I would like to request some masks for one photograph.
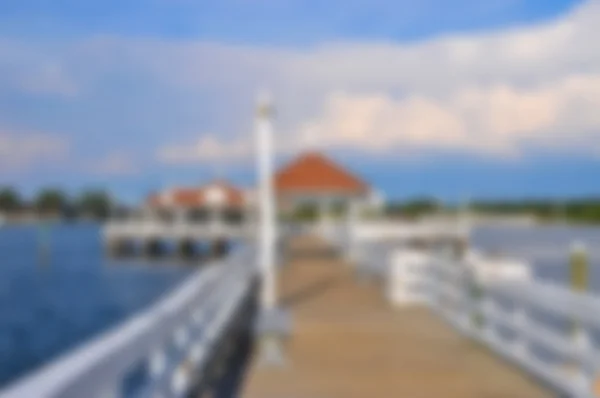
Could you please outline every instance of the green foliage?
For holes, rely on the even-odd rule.
[[[68,200],[66,194],[62,191],[58,189],[48,188],[50,189],[44,189],[39,192],[34,201],[34,205],[37,211],[41,213],[62,213],[67,208],[68,204]]]
[[[330,210],[331,214],[329,214],[335,218],[339,218],[346,214],[347,209],[347,205],[345,201],[341,200],[333,203]]]
[[[472,202],[469,207],[470,211],[481,214],[498,215],[531,215],[542,221],[566,221],[574,223],[600,223],[600,198],[583,199],[562,201],[546,200],[478,201]],[[416,217],[446,211],[459,211],[460,209],[442,206],[433,199],[423,198],[402,202],[391,202],[386,207],[386,214],[393,216]]]
[[[555,221],[557,220],[581,223],[596,223],[600,222],[600,199],[583,199],[579,200],[556,201],[546,200],[527,201],[483,202],[476,202],[470,207],[478,212],[496,214],[529,214],[534,216],[543,221]]]
[[[443,207],[435,199],[429,198],[418,198],[405,202],[393,202],[386,205],[385,212],[388,215],[410,217],[417,217],[428,214],[431,214],[439,211]]]
[[[10,212],[18,210],[23,206],[22,200],[19,194],[15,190],[11,188],[6,187],[1,189],[0,190],[0,211],[6,212]]]
[[[106,192],[99,190],[93,190],[91,191],[87,191],[82,194],[78,200],[76,206],[79,214],[101,219],[108,217],[111,207],[111,201],[110,197]]]
[[[292,216],[293,219],[297,221],[315,221],[319,218],[318,206],[315,204],[303,204],[305,205],[298,206]]]

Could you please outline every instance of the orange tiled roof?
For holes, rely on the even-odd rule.
[[[284,193],[301,192],[327,193],[332,192],[350,194],[362,194],[368,191],[369,187],[365,182],[322,154],[317,152],[308,152],[301,155],[289,164],[277,172],[275,176],[275,189],[280,194]]]
[[[163,197],[163,194],[154,194],[149,196],[146,203],[151,206],[164,206],[193,207],[201,207],[208,206],[207,193],[210,189],[217,188],[221,190],[224,194],[224,205],[227,207],[242,207],[245,203],[245,198],[242,190],[225,181],[218,181],[196,188],[177,188],[167,193]],[[165,198],[170,195],[169,199]]]

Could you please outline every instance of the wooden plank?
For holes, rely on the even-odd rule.
[[[280,274],[280,301],[291,309],[294,319],[293,335],[286,346],[287,366],[280,369],[269,369],[252,366],[241,396],[248,398],[355,398],[371,397],[520,398],[548,397],[553,395],[521,372],[495,356],[484,348],[461,337],[426,308],[399,310],[390,308],[383,297],[383,290],[380,286],[356,283],[351,266],[331,254],[317,238],[303,237],[295,240],[291,246],[292,260]]]

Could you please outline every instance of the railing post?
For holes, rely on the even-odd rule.
[[[353,263],[358,262],[357,247],[357,242],[354,236],[355,234],[355,226],[357,222],[357,203],[354,201],[350,201],[347,208],[346,233],[346,241],[344,245],[346,247],[349,259]]]
[[[587,292],[589,288],[589,265],[587,252],[585,246],[579,242],[575,242],[571,245],[569,270],[570,276],[570,286],[572,291],[579,293]],[[600,389],[600,383],[595,380],[594,369],[587,369],[582,362],[574,361],[566,364],[566,369],[576,380],[577,386],[584,392],[589,392],[593,389]],[[590,338],[584,324],[583,326],[575,316],[571,321],[571,339],[578,352],[582,354],[589,351],[590,347]]]
[[[470,314],[470,327],[474,332],[479,332],[483,329],[485,320],[481,309],[481,305],[485,298],[485,294],[479,280],[476,272],[470,272],[467,276],[468,290],[467,292],[468,296],[468,311]]]
[[[493,343],[497,340],[497,332],[496,325],[494,320],[499,311],[498,306],[496,302],[493,297],[489,294],[483,294],[481,299],[481,303],[482,325],[484,337],[488,340]]]
[[[447,311],[447,300],[442,297],[443,291],[442,285],[445,283],[445,277],[442,268],[448,263],[450,256],[447,247],[442,247],[431,260],[430,272],[431,290],[431,305],[437,310],[443,312]]]
[[[185,326],[181,327],[175,332],[174,339],[175,344],[178,348],[183,349],[187,343],[189,339],[189,335],[187,330]]]
[[[166,359],[164,351],[162,348],[158,348],[150,355],[149,362],[149,373],[152,378],[158,378],[165,371],[166,367]]]
[[[528,326],[528,315],[525,307],[521,306],[515,302],[514,304],[515,308],[513,310],[512,315],[512,319],[514,327],[515,336],[513,341],[512,348],[513,353],[517,358],[522,359],[526,358],[528,354],[528,346],[527,340],[523,332]]]
[[[191,362],[187,360],[185,360],[176,368],[171,377],[171,384],[170,382],[171,392],[176,396],[182,396],[189,388],[191,379],[193,366]]]

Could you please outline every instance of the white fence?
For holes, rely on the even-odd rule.
[[[387,222],[376,221],[368,222],[355,223],[351,228],[350,233],[355,241],[360,242],[369,242],[387,240],[428,239],[443,237],[468,237],[469,229],[465,224],[437,222],[423,222],[409,223]]]
[[[182,397],[189,393],[190,388],[201,384],[215,361],[219,361],[228,342],[227,335],[248,312],[245,306],[250,302],[256,273],[254,249],[246,246],[224,261],[209,265],[200,270],[175,291],[147,310],[68,354],[1,391],[0,398],[49,398],[104,397],[109,398],[122,396],[127,377],[138,368],[146,369],[146,377],[139,387],[138,396],[167,397]]]
[[[103,233],[105,240],[126,239],[149,239],[153,238],[172,239],[196,239],[222,237],[241,237],[250,236],[256,229],[254,223],[247,223],[233,224],[220,221],[209,221],[201,223],[193,223],[176,221],[172,222],[163,222],[158,220],[148,219],[141,219],[137,220],[110,221],[103,227]]]
[[[531,373],[561,393],[570,397],[589,398],[600,396],[600,352],[598,344],[600,333],[600,298],[587,293],[574,292],[566,286],[552,285],[531,279],[529,264],[515,260],[487,258],[474,254],[461,261],[406,249],[393,251],[389,269],[387,293],[390,300],[396,305],[427,304],[462,333],[487,345],[500,355]]]

